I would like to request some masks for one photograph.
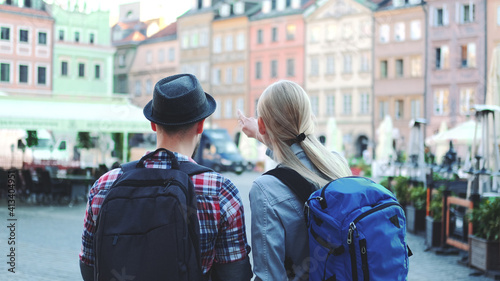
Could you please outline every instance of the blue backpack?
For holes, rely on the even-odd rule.
[[[110,189],[102,204],[97,221],[97,227],[94,239],[95,264],[94,269],[94,280],[180,280],[199,281],[207,278],[202,276],[199,237],[200,233],[197,212],[197,203],[193,184],[189,176],[209,171],[211,169],[189,162],[177,161],[172,152],[165,150],[173,160],[171,169],[144,168],[143,161],[157,151],[145,156],[140,160],[122,165],[123,173]]]
[[[403,209],[395,197],[389,190],[367,178],[353,176],[338,179],[331,182],[319,190],[314,191],[312,185],[295,171],[285,168],[276,168],[266,173],[276,177],[291,189],[301,201],[305,203],[305,214],[309,231],[310,265],[309,280],[316,281],[355,280],[407,280],[409,265],[408,257],[412,255],[406,241],[406,221]]]

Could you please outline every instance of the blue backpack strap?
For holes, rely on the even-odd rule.
[[[277,167],[263,174],[265,175],[271,175],[275,177],[285,184],[298,198],[302,203],[306,203],[310,196],[315,190],[312,184],[308,181],[296,171],[288,168]]]
[[[213,170],[209,168],[192,162],[186,161],[179,161],[179,167],[178,169],[184,172],[190,176],[203,173],[206,172],[212,172]]]
[[[137,161],[132,161],[127,163],[121,164],[120,167],[124,173],[125,172],[135,169],[136,169],[139,162],[139,160],[135,160]]]

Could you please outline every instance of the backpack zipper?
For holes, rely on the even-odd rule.
[[[352,274],[353,280],[358,280],[357,264],[356,259],[355,244],[353,243],[354,237],[354,233],[356,230],[357,236],[355,237],[359,237],[359,234],[356,225],[360,220],[375,212],[379,211],[388,207],[397,205],[402,208],[400,204],[396,202],[390,202],[377,206],[355,218],[353,222],[350,223],[348,232],[347,243],[349,247],[349,251],[351,258],[351,262]],[[361,259],[362,263],[362,267],[364,278],[364,280],[368,280],[369,276],[368,266],[367,261],[367,255],[366,240],[364,239],[359,242]]]

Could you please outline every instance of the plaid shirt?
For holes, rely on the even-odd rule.
[[[249,254],[250,250],[246,237],[243,207],[239,192],[230,180],[215,172],[207,172],[190,177],[196,190],[198,213],[200,227],[200,242],[202,266],[204,273],[208,272],[214,263],[228,263],[244,259]],[[124,173],[119,168],[110,171],[101,177],[90,190],[84,222],[81,251],[79,255],[81,261],[88,265],[93,265],[95,260],[93,248],[93,240],[96,229],[96,223],[101,205],[113,183]],[[144,163],[146,168],[156,168],[171,169],[171,161],[165,151],[158,151],[151,159],[147,159]],[[195,161],[185,156],[174,152],[178,161]]]

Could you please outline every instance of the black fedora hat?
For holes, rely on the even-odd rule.
[[[191,74],[179,74],[164,78],[158,81],[155,86],[152,100],[145,106],[143,112],[146,118],[154,123],[162,125],[184,125],[194,123],[203,120],[212,114],[216,108],[216,102],[212,96],[204,92],[197,78]]]

